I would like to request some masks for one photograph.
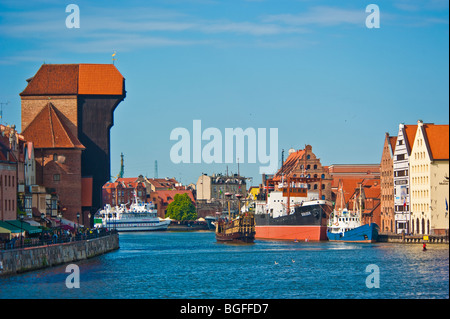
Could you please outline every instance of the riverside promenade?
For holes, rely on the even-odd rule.
[[[378,237],[378,242],[402,243],[406,243],[406,244],[410,243],[412,244],[416,243],[445,244],[449,244],[449,235],[416,235],[394,234],[388,234],[380,233]]]
[[[11,275],[78,261],[94,257],[112,251],[119,249],[119,234],[115,231],[104,231],[104,232],[75,237],[68,241],[57,241],[51,240],[32,245],[19,248],[9,249],[6,247],[0,247],[0,276]]]

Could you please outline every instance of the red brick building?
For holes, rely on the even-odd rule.
[[[89,224],[88,213],[92,214],[102,206],[102,187],[110,178],[110,129],[113,124],[113,112],[126,95],[124,78],[113,64],[43,64],[34,76],[28,80],[28,85],[20,95],[22,104],[22,129],[27,138],[35,144],[36,151],[35,155],[41,169],[36,172],[46,187],[56,187],[61,203],[66,209],[63,217],[76,222],[76,213],[81,213],[80,223]],[[38,116],[46,123],[48,137],[44,135],[36,120]],[[49,131],[50,128],[58,131]]]
[[[391,136],[386,132],[381,161],[381,176],[380,180],[381,184],[381,206],[380,208],[381,212],[380,231],[384,232],[395,233],[395,223],[394,200],[394,181],[393,162],[397,137],[395,136]]]
[[[174,179],[149,179],[140,175],[139,177],[127,178],[119,178],[114,182],[107,182],[103,187],[103,200],[104,204],[109,204],[113,206],[124,204],[128,204],[132,202],[135,194],[141,202],[152,202],[155,206],[158,212],[159,217],[164,218],[167,210],[167,206],[173,201],[176,194],[182,194],[187,193],[195,205],[195,199],[192,190],[181,187],[179,183]],[[158,190],[152,190],[152,188],[156,189]]]
[[[289,150],[289,156],[284,162],[282,166],[273,177],[273,182],[279,182],[288,178],[314,178],[318,181],[308,183],[308,192],[314,192],[318,194],[319,198],[331,201],[332,199],[331,185],[332,180],[328,171],[327,167],[322,166],[320,160],[312,151],[312,145],[306,145],[304,149],[297,151],[293,149]]]
[[[2,134],[0,137],[0,221],[11,220],[17,219],[17,159],[10,147],[9,137]]]
[[[185,189],[183,190],[180,189],[176,190],[161,190],[149,193],[149,198],[155,205],[158,212],[158,216],[164,219],[166,214],[168,205],[173,201],[176,194],[182,194],[187,193],[190,198],[194,206],[196,203],[195,199],[191,190],[189,189]]]
[[[109,204],[113,206],[119,206],[122,204],[128,204],[133,202],[136,194],[139,201],[144,202],[148,202],[146,187],[143,181],[138,178],[119,178],[114,182],[107,182],[103,187],[103,204]]]
[[[36,181],[38,185],[44,185],[48,188],[54,189],[54,193],[58,196],[61,212],[64,212],[64,218],[74,221],[77,220],[77,213],[82,213],[81,164],[81,153],[85,148],[68,127],[69,125],[60,112],[55,108],[51,102],[48,102],[25,129],[22,134],[26,139],[34,142],[34,153],[36,161]]]

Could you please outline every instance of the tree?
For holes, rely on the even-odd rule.
[[[186,220],[193,220],[197,219],[197,215],[195,206],[192,202],[188,194],[184,193],[185,194],[176,194],[173,201],[168,205],[167,210],[166,216],[167,216],[173,219],[181,221]]]

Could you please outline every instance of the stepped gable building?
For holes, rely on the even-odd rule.
[[[393,160],[394,198],[395,233],[410,233],[410,173],[409,160],[415,135],[417,129],[417,125],[410,125],[400,124],[396,142]]]
[[[448,235],[449,223],[449,210],[448,206],[449,194],[449,125],[442,125],[426,124],[418,120],[417,130],[412,143],[413,147],[409,158],[410,162],[410,195],[411,217],[410,229],[412,234],[435,235]]]
[[[381,207],[380,232],[394,233],[395,231],[394,195],[393,161],[397,136],[390,136],[389,133],[385,133],[385,138],[381,161],[381,200]]]
[[[49,183],[48,187],[55,186],[57,182],[61,205],[67,208],[62,217],[75,221],[77,212],[81,214],[80,222],[87,223],[88,212],[92,214],[102,205],[102,187],[110,178],[110,129],[113,124],[113,112],[126,95],[124,78],[113,64],[43,64],[34,76],[27,80],[28,84],[21,94],[22,131],[24,136],[35,144],[37,161],[41,166],[40,178]],[[72,194],[79,200],[81,193],[83,197],[78,204],[65,197],[64,193],[69,194],[77,188],[82,189]],[[71,181],[66,183],[66,178]]]
[[[281,167],[273,177],[272,180],[276,185],[283,180],[285,181],[289,178],[314,178],[316,181],[308,183],[308,192],[313,192],[317,193],[319,198],[331,201],[332,197],[331,187],[332,183],[332,179],[328,171],[328,167],[322,165],[320,161],[312,151],[312,145],[306,145],[304,149],[296,151],[295,149],[290,149],[288,157]]]

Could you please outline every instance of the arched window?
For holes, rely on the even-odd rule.
[[[307,159],[310,159],[310,155],[307,155]]]
[[[317,164],[315,164],[314,167],[314,169],[317,169]]]
[[[323,180],[325,178],[325,174],[322,174],[321,177]]]
[[[319,187],[318,186],[317,184],[314,184],[314,188],[315,190]]]

